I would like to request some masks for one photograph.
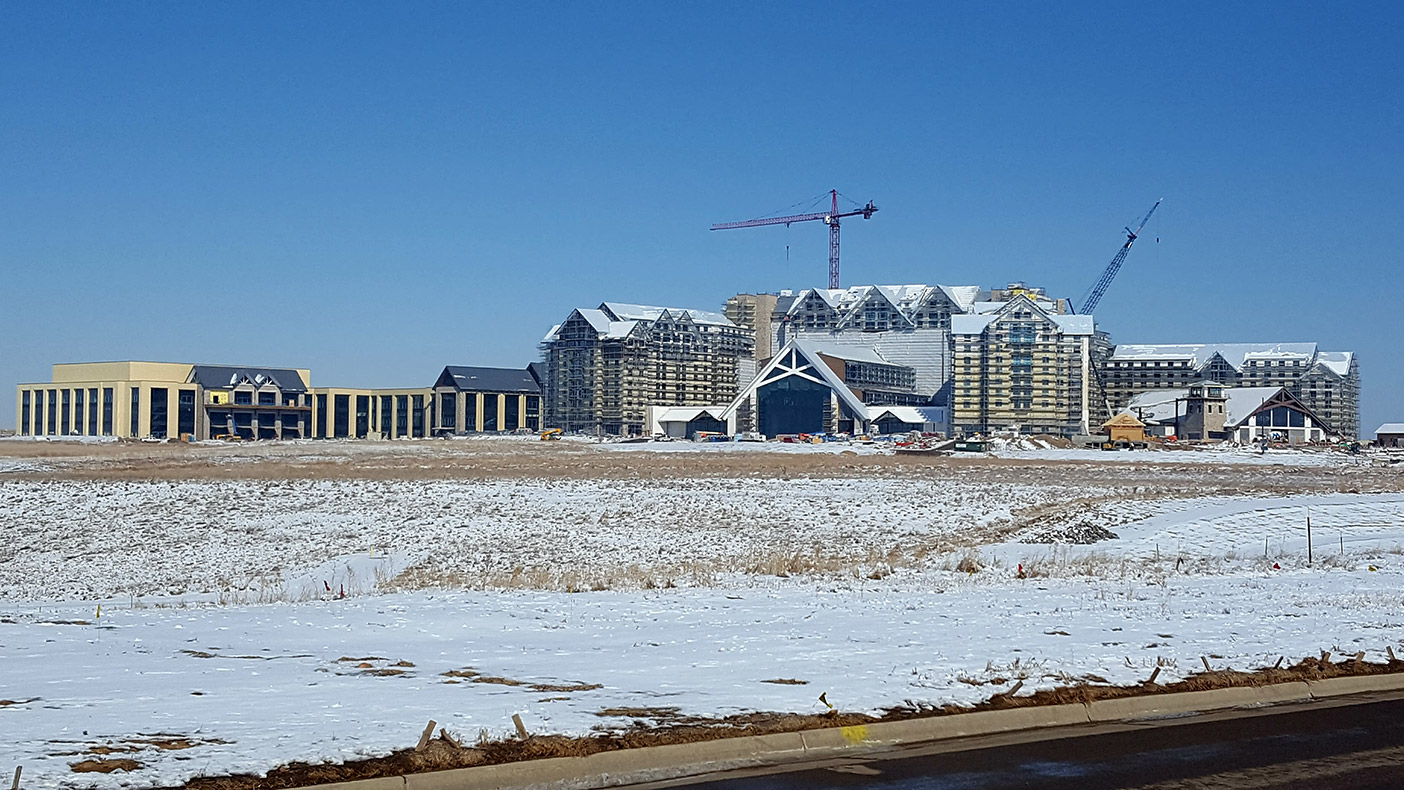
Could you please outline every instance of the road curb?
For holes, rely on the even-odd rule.
[[[1152,719],[1239,708],[1298,703],[1356,694],[1404,690],[1404,673],[1396,673],[1137,696],[1060,705],[1020,707],[833,728],[730,738],[601,752],[581,757],[561,757],[311,786],[307,790],[585,790],[669,779],[740,768],[776,765],[829,756],[837,757],[951,739],[1083,724]]]

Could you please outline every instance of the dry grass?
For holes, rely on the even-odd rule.
[[[1332,662],[1313,657],[1286,668],[1266,668],[1251,672],[1223,671],[1206,672],[1171,684],[1142,683],[1124,687],[1106,685],[1100,676],[1062,677],[1068,685],[1019,696],[1002,690],[976,706],[909,704],[877,716],[836,711],[829,714],[752,713],[717,719],[690,718],[675,707],[614,707],[596,712],[602,718],[627,719],[632,723],[587,737],[539,736],[495,742],[482,733],[474,746],[454,746],[444,738],[434,739],[422,753],[409,748],[386,757],[333,765],[292,764],[269,771],[266,777],[242,776],[196,778],[184,786],[188,790],[272,790],[316,784],[556,757],[579,756],[622,749],[713,740],[730,737],[769,734],[958,714],[974,711],[1088,702],[1097,700],[1232,687],[1258,686],[1342,676],[1386,674],[1404,671],[1404,661],[1376,664],[1352,661]],[[1040,666],[1019,666],[1020,671],[1039,672]]]

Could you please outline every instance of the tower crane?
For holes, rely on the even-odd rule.
[[[862,216],[865,220],[870,218],[878,209],[871,200],[861,208],[843,213],[838,211],[836,190],[831,190],[831,211],[714,224],[710,230],[720,230],[775,225],[788,225],[798,222],[821,220],[829,227],[829,289],[839,289],[840,219],[854,216]]]
[[[1133,232],[1129,227],[1124,229],[1127,235],[1126,241],[1103,272],[1099,280],[1084,299],[1081,308],[1074,311],[1079,314],[1091,314],[1102,298],[1118,271],[1139,234],[1163,200],[1163,198],[1157,201],[1141,221],[1137,228]]]

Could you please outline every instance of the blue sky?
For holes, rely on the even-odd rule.
[[[523,365],[537,357],[536,341],[573,308],[611,300],[716,309],[731,293],[824,285],[827,235],[819,223],[712,233],[709,224],[767,214],[830,189],[881,206],[873,220],[844,225],[843,283],[997,284],[1020,279],[1080,299],[1124,240],[1120,229],[1166,199],[1096,314],[1115,342],[1308,341],[1361,355],[1364,431],[1404,416],[1398,296],[1404,289],[1399,213],[1404,201],[1404,57],[1396,43],[1404,18],[1400,4],[858,4],[216,3],[0,4],[0,348],[0,426],[14,426],[14,384],[47,379],[52,362],[131,358],[311,367],[314,385],[428,385],[444,364]]]

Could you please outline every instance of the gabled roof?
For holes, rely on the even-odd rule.
[[[712,419],[725,422],[726,406],[693,407],[681,406],[674,406],[665,408],[656,413],[655,419],[659,422],[689,422],[704,415]]]
[[[722,313],[685,308],[663,307],[614,302],[604,302],[599,309],[616,321],[656,321],[666,313],[672,318],[676,319],[685,315],[694,323],[732,327],[736,326]]]
[[[1204,367],[1216,353],[1236,370],[1241,370],[1246,360],[1282,360],[1291,359],[1308,361],[1317,355],[1316,343],[1219,343],[1215,344],[1123,344],[1115,347],[1111,359],[1117,361],[1186,359],[1196,369]]]
[[[857,395],[839,379],[833,370],[819,358],[819,344],[796,338],[788,341],[738,394],[731,404],[727,406],[722,419],[729,417],[745,400],[754,394],[759,387],[786,376],[798,376],[825,384],[837,394],[843,404],[858,418],[867,421],[869,412]],[[788,361],[793,350],[804,362],[790,368]]]
[[[298,393],[307,392],[307,387],[297,370],[213,365],[193,365],[189,381],[207,389],[221,390],[234,388],[244,384],[250,384],[256,387],[271,384],[286,393]]]
[[[855,348],[813,341],[807,341],[809,346],[822,355],[841,360],[871,364],[888,365],[897,365],[884,357],[874,349]]]
[[[1129,412],[1122,412],[1101,424],[1101,427],[1146,427],[1144,423]]]
[[[1023,306],[1030,308],[1039,317],[1056,325],[1064,335],[1092,335],[1095,331],[1095,323],[1092,315],[1065,315],[1051,312],[1052,303],[1037,302],[1024,294],[1020,294],[1005,302],[976,304],[977,313],[972,314],[951,316],[951,334],[976,335],[983,333],[990,324],[1008,314],[1018,307]],[[978,312],[982,305],[991,305],[994,309]]]
[[[1404,434],[1404,423],[1386,423],[1379,426],[1375,432],[1377,436],[1381,434]]]
[[[868,408],[873,422],[880,421],[886,416],[890,416],[901,422],[909,424],[944,423],[946,407],[889,406]]]
[[[452,386],[463,392],[517,393],[539,394],[540,389],[536,380],[528,369],[509,369],[485,367],[446,366],[435,383],[434,387],[443,387]]]
[[[1308,407],[1283,387],[1227,387],[1223,390],[1225,397],[1225,430],[1232,430],[1241,426],[1254,414],[1266,406],[1286,405],[1310,416],[1315,424],[1329,433],[1334,433],[1326,422],[1319,417]],[[1155,390],[1141,393],[1133,397],[1128,404],[1127,411],[1140,413],[1146,422],[1173,422],[1178,414],[1183,416],[1186,411],[1182,403],[1188,399],[1189,388],[1169,390]]]
[[[1354,356],[1353,352],[1323,352],[1318,353],[1316,363],[1336,374],[1337,376],[1344,377],[1348,375]]]

